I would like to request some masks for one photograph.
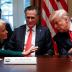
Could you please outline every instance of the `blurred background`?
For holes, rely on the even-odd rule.
[[[13,29],[22,25],[26,23],[25,18],[24,10],[25,8],[26,7],[30,5],[37,6],[39,10],[40,14],[39,13],[40,17],[40,21],[42,18],[42,14],[44,18],[45,12],[46,14],[45,8],[46,10],[44,3],[45,2],[47,7],[48,7],[47,13],[49,9],[51,13],[52,11],[57,9],[58,6],[58,9],[63,8],[67,11],[68,11],[69,15],[72,16],[72,0],[0,0],[0,10],[1,8],[0,13],[0,18],[4,19],[5,21],[9,22],[12,28]],[[49,13],[45,15],[51,15]],[[54,3],[55,1],[56,5]],[[47,23],[49,23],[48,20]],[[45,18],[47,19],[46,16]]]

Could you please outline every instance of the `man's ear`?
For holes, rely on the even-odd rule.
[[[70,21],[72,22],[72,17],[70,17]]]
[[[69,19],[71,18],[67,17],[65,19],[67,23],[71,20]]]

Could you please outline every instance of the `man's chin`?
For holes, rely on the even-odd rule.
[[[6,40],[8,38],[6,37],[2,39]]]
[[[30,25],[29,24],[29,28],[32,28],[34,26]]]

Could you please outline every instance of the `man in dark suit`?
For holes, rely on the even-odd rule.
[[[52,22],[54,26],[57,31],[57,33],[54,38],[54,39],[56,42],[58,46],[58,50],[60,55],[67,55],[72,54],[72,34],[71,36],[72,28],[72,23],[69,17],[67,12],[65,10],[61,9],[59,10],[57,10],[52,13],[50,17],[50,21]]]
[[[9,49],[14,51],[18,51],[22,53],[22,56],[29,56],[27,55],[31,54],[31,56],[35,56],[46,55],[53,55],[54,51],[53,50],[53,46],[50,33],[49,29],[46,27],[44,27],[39,24],[40,25],[37,24],[38,20],[38,12],[37,8],[33,7],[34,6],[30,6],[26,8],[25,11],[26,23],[28,24],[21,26],[20,27],[15,29],[10,41],[9,40],[8,47]],[[32,39],[31,44],[32,44],[30,48],[26,51],[25,52],[26,46],[26,45],[28,37],[28,36],[31,28],[32,32]]]

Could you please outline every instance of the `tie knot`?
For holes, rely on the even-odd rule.
[[[30,28],[29,30],[31,33],[32,29],[32,28]]]
[[[28,30],[32,31],[32,28],[31,28]]]

